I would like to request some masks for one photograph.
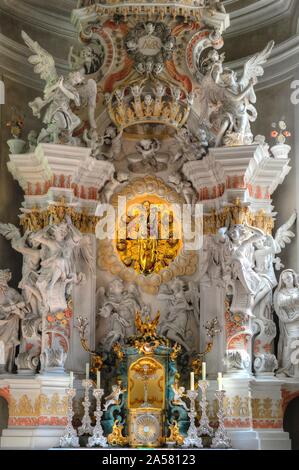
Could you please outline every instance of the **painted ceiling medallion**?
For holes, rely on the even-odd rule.
[[[148,73],[160,74],[163,70],[165,61],[171,59],[175,48],[175,38],[170,33],[170,29],[165,24],[148,22],[149,23],[138,23],[128,34],[125,41],[127,51],[130,56],[134,59],[136,71],[141,74]]]

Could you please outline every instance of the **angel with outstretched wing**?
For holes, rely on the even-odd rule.
[[[257,82],[258,77],[262,76],[264,72],[263,66],[271,54],[274,44],[272,40],[262,51],[256,54],[247,61],[244,67],[243,74],[240,80],[235,72],[227,68],[221,71],[222,64],[219,54],[215,51],[217,55],[210,57],[211,64],[207,68],[207,72],[202,80],[199,94],[200,116],[200,121],[213,128],[217,134],[215,144],[217,146],[221,145],[224,139],[227,145],[238,144],[251,144],[253,138],[250,127],[250,122],[254,122],[257,117],[257,112],[253,105],[256,101],[256,96],[254,90],[254,86]]]
[[[286,223],[281,226],[277,231],[274,238],[272,235],[266,235],[255,243],[254,261],[255,263],[255,271],[270,281],[272,287],[276,287],[277,283],[276,276],[274,270],[274,264],[277,270],[283,267],[280,258],[275,258],[275,256],[281,252],[284,247],[288,244],[295,235],[290,229],[294,224],[298,215],[295,211],[293,213]]]
[[[31,311],[34,316],[39,316],[39,309],[42,299],[38,289],[36,288],[36,284],[38,277],[38,271],[40,266],[41,254],[41,248],[39,243],[34,241],[34,232],[26,231],[23,237],[18,228],[12,224],[6,224],[0,223],[0,234],[10,241],[13,249],[23,255],[22,279],[19,284],[19,288],[22,289],[23,296],[26,303],[30,308]]]
[[[86,80],[84,75],[79,71],[71,71],[66,78],[58,75],[53,56],[44,49],[36,42],[31,39],[23,30],[22,35],[24,41],[32,53],[28,60],[34,67],[34,72],[40,75],[41,79],[45,81],[44,96],[37,98],[29,104],[35,117],[40,117],[43,109],[45,109],[43,118],[43,122],[46,126],[41,132],[38,138],[38,143],[44,141],[51,141],[59,144],[61,137],[70,139],[74,131],[81,123],[81,119],[71,110],[73,105],[79,107],[80,105],[88,107],[88,112],[90,127],[96,128],[95,113],[97,89],[96,81],[90,79]]]

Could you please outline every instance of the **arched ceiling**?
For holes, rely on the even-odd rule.
[[[298,32],[299,4],[298,0],[224,0],[224,4],[231,17],[231,26],[225,33],[225,48],[227,60],[234,68],[240,67],[245,58],[263,48],[266,42],[271,39],[275,39],[276,45],[273,55],[266,70],[265,83],[271,82],[272,74],[278,82],[280,77],[299,64],[299,36]],[[63,73],[67,68],[67,52],[71,43],[76,39],[77,33],[70,21],[71,11],[77,7],[78,0],[61,0],[54,2],[47,0],[0,0],[0,67],[7,71],[11,78],[35,88],[39,86],[38,80],[32,73],[31,67],[27,63],[28,52],[21,39],[21,30],[24,29],[42,44],[46,44],[57,60],[58,67]]]

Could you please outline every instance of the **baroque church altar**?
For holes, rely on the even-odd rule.
[[[18,291],[8,285],[14,273],[0,269],[0,396],[8,402],[8,425],[0,439],[1,448],[36,448],[92,446],[207,447],[245,449],[290,449],[290,437],[283,429],[283,415],[289,401],[299,394],[299,285],[297,273],[283,266],[279,255],[295,235],[296,212],[282,226],[274,229],[276,212],[271,197],[291,170],[283,122],[275,145],[270,146],[263,135],[253,136],[250,124],[257,119],[255,87],[275,44],[271,42],[249,59],[240,75],[225,67],[223,34],[231,24],[221,0],[81,1],[70,19],[78,30],[78,41],[69,52],[69,74],[60,77],[47,44],[39,44],[23,30],[22,37],[30,52],[29,60],[44,85],[43,95],[28,104],[34,116],[40,118],[40,130],[31,130],[27,143],[17,136],[8,142],[10,152],[8,168],[24,192],[18,227],[2,220],[0,233],[23,258],[22,278]]]

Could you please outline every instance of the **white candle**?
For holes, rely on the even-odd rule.
[[[100,389],[100,372],[98,369],[97,374],[97,389]]]
[[[203,362],[202,365],[202,380],[205,381],[206,379],[206,362]]]
[[[86,380],[90,379],[89,378],[89,363],[86,363]]]
[[[217,378],[218,384],[218,389],[219,391],[223,390],[223,387],[222,374],[220,371],[218,374],[218,380]]]
[[[194,391],[194,372],[191,372],[190,375],[190,390],[193,391]]]
[[[73,388],[73,384],[74,376],[72,370],[70,373],[70,388]]]

